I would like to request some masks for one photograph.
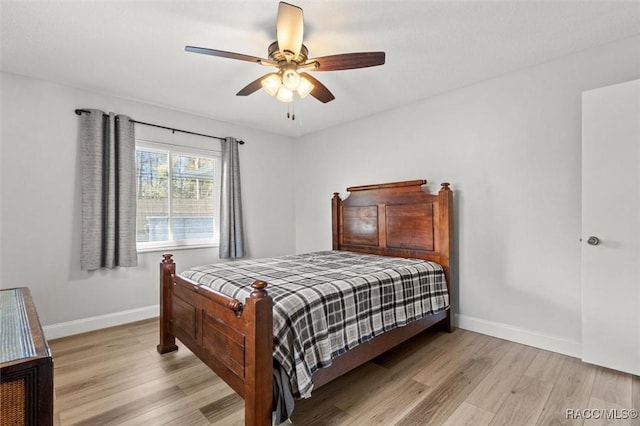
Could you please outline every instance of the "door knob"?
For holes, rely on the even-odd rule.
[[[600,242],[599,238],[595,236],[590,236],[587,241],[588,244],[593,246],[597,246]]]

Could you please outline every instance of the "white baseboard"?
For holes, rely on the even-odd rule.
[[[95,330],[124,324],[151,318],[159,316],[159,304],[151,306],[97,316],[76,320],[45,326],[43,326],[43,330],[47,339],[54,339]]]
[[[537,332],[513,326],[507,324],[494,322],[463,315],[457,314],[455,316],[457,325],[459,328],[511,341],[546,350],[574,357],[581,358],[582,351],[580,342],[563,339],[553,336],[541,334]]]
[[[456,324],[459,328],[483,334],[570,356],[581,358],[581,346],[580,342],[562,339],[506,324],[476,318],[464,315],[455,314]],[[47,339],[54,339],[147,319],[159,316],[159,305],[145,307],[61,323],[45,326],[43,330]]]

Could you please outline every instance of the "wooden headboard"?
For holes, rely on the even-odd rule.
[[[423,259],[439,263],[445,270],[447,282],[451,283],[450,266],[452,243],[453,217],[453,197],[448,183],[442,183],[438,194],[426,193],[421,187],[427,183],[425,179],[346,188],[350,195],[342,201],[338,193],[333,193],[332,206],[333,249],[391,256]]]

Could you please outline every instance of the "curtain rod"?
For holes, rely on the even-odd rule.
[[[183,130],[169,127],[150,123],[138,121],[131,119],[130,121],[136,124],[139,124],[169,130],[173,132],[178,132],[216,139],[221,140],[226,140],[226,138],[219,137],[200,133]],[[83,109],[76,109],[75,112],[77,115],[81,115],[83,113],[91,113],[91,111]],[[242,146],[245,142],[241,140],[237,142]]]

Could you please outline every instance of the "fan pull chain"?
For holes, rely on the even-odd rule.
[[[290,112],[290,110],[289,104],[287,106],[287,113],[286,115],[287,119],[295,120],[295,111],[292,107]]]

